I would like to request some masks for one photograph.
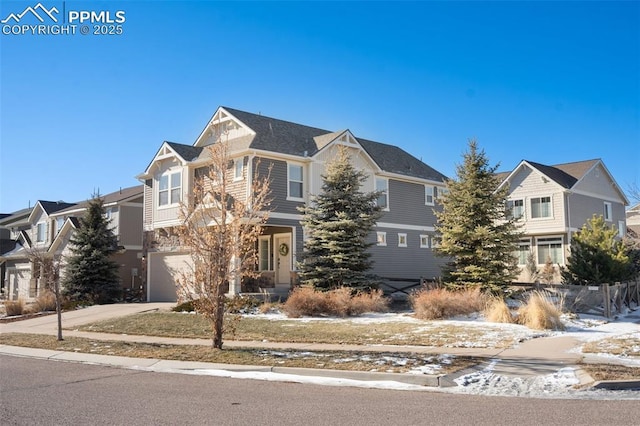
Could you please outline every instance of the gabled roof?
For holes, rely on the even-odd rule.
[[[331,140],[346,131],[335,132],[251,113],[227,107],[221,107],[256,133],[250,145],[252,149],[261,150],[297,156],[312,156],[321,149]],[[444,182],[447,177],[411,155],[397,146],[376,142],[356,137],[361,146],[379,167],[384,171],[401,175]]]
[[[75,203],[68,203],[61,201],[55,201],[57,202],[50,201],[38,200],[35,205],[29,216],[29,222],[31,222],[34,214],[40,209],[48,215],[50,215],[60,210],[65,209],[71,207],[75,205]]]
[[[55,253],[64,240],[66,235],[73,230],[80,228],[80,223],[78,218],[74,217],[69,217],[65,222],[55,237],[51,245],[49,246],[48,251],[50,253]]]
[[[194,160],[199,157],[203,149],[202,147],[199,147],[188,145],[172,142],[164,142],[168,145],[184,160],[189,162]]]
[[[116,204],[122,202],[126,202],[132,199],[134,199],[143,195],[143,185],[139,185],[131,187],[124,188],[106,195],[102,196],[104,205]],[[84,210],[88,207],[90,200],[88,200],[75,204],[70,207],[58,211],[53,215],[61,215],[66,213]]]
[[[538,163],[527,161],[527,163],[539,171],[547,177],[551,179],[564,188],[569,189],[577,182],[582,175],[579,177],[575,177],[561,169],[556,166],[548,166]]]
[[[29,208],[25,208],[14,212],[9,214],[1,219],[0,220],[0,226],[8,226],[10,225],[15,226],[19,226],[22,224],[28,224],[28,218],[30,214],[34,207]]]

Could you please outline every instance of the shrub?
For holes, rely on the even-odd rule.
[[[174,312],[195,312],[194,302],[190,300],[178,304],[170,310]]]
[[[440,319],[447,318],[459,315],[467,315],[476,312],[482,311],[486,305],[486,297],[478,287],[455,291],[440,288],[436,289],[424,289],[415,293],[410,296],[410,302],[417,318],[427,320]]]
[[[313,316],[327,313],[327,306],[325,294],[310,287],[299,287],[292,291],[287,300],[283,306],[283,309],[287,316],[296,318],[305,315]]]
[[[8,316],[14,316],[23,315],[26,311],[25,302],[21,297],[16,300],[8,300],[4,302],[7,317]]]
[[[31,309],[35,312],[39,312],[54,311],[56,310],[56,298],[55,293],[49,290],[45,290],[39,294],[34,303]]]
[[[359,291],[355,293],[348,286],[325,292],[319,291],[309,287],[299,287],[292,292],[283,307],[283,311],[290,317],[329,315],[333,315],[343,317],[357,315],[367,312],[385,312],[388,308],[388,299],[384,297],[382,290],[373,290],[370,292]]]
[[[225,302],[225,312],[237,314],[238,313],[246,313],[250,312],[254,310],[260,305],[260,301],[254,297],[248,296],[243,296],[239,295],[232,298],[227,298]]]
[[[530,294],[527,303],[519,308],[518,313],[518,322],[530,328],[540,330],[544,329],[561,330],[565,328],[560,318],[562,312],[561,308],[563,301],[561,300],[554,303],[549,293],[539,291],[535,291]]]
[[[514,319],[508,306],[503,298],[493,297],[488,303],[484,313],[487,321],[497,323],[513,323]]]

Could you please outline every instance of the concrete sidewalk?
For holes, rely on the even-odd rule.
[[[213,369],[233,371],[266,371],[292,374],[365,380],[389,380],[426,386],[454,386],[453,380],[462,375],[482,370],[490,362],[497,360],[492,367],[495,374],[514,377],[532,377],[552,374],[565,367],[576,367],[582,358],[581,354],[569,351],[580,344],[571,337],[549,337],[529,340],[509,349],[465,348],[450,348],[414,346],[321,344],[311,343],[287,343],[256,341],[225,341],[225,348],[253,348],[283,350],[322,351],[403,352],[431,354],[446,354],[484,358],[487,362],[452,375],[441,376],[332,370],[237,365],[145,359],[22,348],[0,345],[0,354],[23,356],[129,367],[133,365],[149,368],[194,369]],[[83,324],[144,312],[169,310],[176,304],[170,303],[144,303],[140,304],[119,304],[95,306],[63,313],[64,335],[91,339],[178,345],[211,345],[211,339],[189,339],[87,332],[72,329]],[[24,333],[57,335],[57,318],[55,314],[26,320],[0,324],[0,333]],[[594,379],[579,370],[577,375],[582,384],[592,383]],[[634,385],[640,386],[640,381]]]

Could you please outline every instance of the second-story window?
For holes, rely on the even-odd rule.
[[[181,172],[173,172],[175,173],[165,174],[161,176],[159,181],[158,204],[160,206],[170,205],[179,203],[181,199]]]
[[[437,188],[433,186],[425,186],[425,204],[428,205],[434,205],[434,201],[437,195]]]
[[[303,199],[303,188],[304,184],[303,177],[303,166],[296,164],[288,164],[288,197],[298,199]]]
[[[531,199],[531,218],[546,218],[552,216],[551,210],[551,197],[547,196],[548,197],[537,197]]]
[[[507,200],[507,208],[509,212],[509,217],[516,218],[514,219],[522,218],[524,214],[524,200],[520,199],[515,200]]]
[[[46,240],[46,224],[45,222],[41,222],[37,224],[37,227],[36,242],[45,242]]]
[[[384,178],[376,178],[375,182],[376,184],[376,190],[379,194],[377,200],[377,205],[384,209],[388,209],[389,204],[388,201],[388,180]]]
[[[234,180],[241,180],[243,177],[244,163],[243,158],[241,158],[234,161]]]

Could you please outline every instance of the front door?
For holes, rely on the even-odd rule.
[[[291,259],[292,257],[291,248],[291,241],[290,234],[279,234],[274,236],[274,242],[275,246],[274,248],[276,260],[276,284],[290,286]]]

